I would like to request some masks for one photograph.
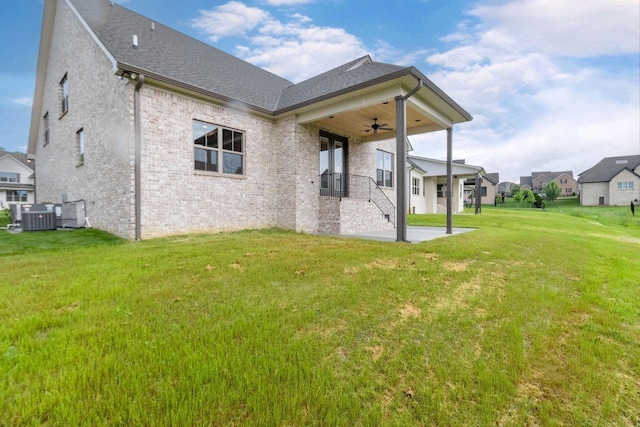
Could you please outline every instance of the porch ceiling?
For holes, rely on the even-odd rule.
[[[328,130],[362,138],[365,142],[370,141],[395,138],[397,129],[396,116],[396,97],[405,95],[417,85],[417,79],[409,74],[401,77],[386,81],[351,92],[347,92],[310,104],[298,109],[298,123],[313,123]],[[429,85],[423,85],[421,89],[406,101],[406,123],[408,136],[437,131],[444,130],[456,123],[470,120],[461,114]],[[380,130],[375,134],[370,127],[376,117],[377,123],[393,130]]]
[[[368,141],[394,138],[396,134],[396,120],[395,101],[392,100],[365,107],[355,110],[337,114],[321,119],[316,122],[318,126],[330,129],[339,130],[343,132],[361,137],[364,141]],[[431,118],[419,112],[410,106],[407,106],[406,118],[408,135],[418,134],[441,129]],[[378,129],[376,134],[370,127],[374,122],[374,118],[377,118],[377,123],[383,127],[393,129],[391,130],[384,130]]]

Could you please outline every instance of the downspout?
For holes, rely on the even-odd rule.
[[[135,156],[134,179],[135,215],[135,240],[137,241],[141,240],[141,147],[142,143],[141,138],[140,96],[140,92],[145,80],[144,75],[139,74],[134,91],[134,116],[135,138]]]
[[[396,209],[397,215],[397,222],[396,229],[397,233],[396,242],[406,242],[407,227],[406,220],[407,211],[406,170],[406,142],[407,138],[406,123],[406,101],[422,87],[423,81],[418,77],[418,85],[405,95],[395,97],[396,105],[396,153],[397,163],[396,161],[397,205]]]

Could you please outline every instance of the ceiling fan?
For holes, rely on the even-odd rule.
[[[394,130],[391,128],[386,128],[387,124],[386,123],[382,124],[378,124],[377,122],[378,118],[373,118],[374,123],[370,126],[369,125],[365,125],[365,127],[371,128],[365,131],[365,132],[369,132],[372,128],[373,130],[373,134],[377,134],[378,129],[379,130]]]

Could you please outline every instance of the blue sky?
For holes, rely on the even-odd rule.
[[[376,61],[415,66],[475,117],[472,122],[454,127],[454,157],[485,168],[489,172],[499,172],[501,180],[516,181],[534,171],[571,170],[576,175],[608,156],[640,154],[640,3],[636,0],[404,0],[393,1],[299,0],[214,1],[196,0],[121,0],[115,2],[296,82],[369,53]],[[26,151],[44,0],[0,0],[0,127],[0,147],[13,151]],[[446,134],[441,132],[412,138],[415,154],[442,159],[446,157]]]

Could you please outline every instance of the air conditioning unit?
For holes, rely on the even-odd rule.
[[[54,211],[34,211],[31,210],[22,212],[22,229],[25,231],[33,231],[56,230],[56,219]]]
[[[55,204],[56,224],[58,228],[80,228],[84,227],[84,219],[83,210],[79,204],[74,202],[69,203]]]

